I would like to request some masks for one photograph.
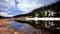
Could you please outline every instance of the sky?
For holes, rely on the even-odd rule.
[[[53,3],[55,3],[59,0],[0,0],[0,16],[9,17],[15,16],[21,14],[26,14],[32,12],[32,10],[36,9],[37,8],[41,7],[52,4]]]

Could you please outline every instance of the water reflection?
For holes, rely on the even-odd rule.
[[[36,29],[34,28],[30,25],[25,23],[21,23],[14,21],[13,20],[12,24],[8,25],[7,27],[15,29],[21,32],[25,32],[23,33],[28,34],[29,33],[30,34],[34,34]]]
[[[56,30],[49,30],[49,29],[46,29],[44,30],[44,29],[37,29],[28,24],[25,23],[16,22],[16,21],[5,21],[5,20],[0,20],[0,24],[3,24],[1,25],[2,27],[0,27],[0,30],[3,31],[3,29],[5,29],[4,27],[6,27],[8,29],[8,28],[12,28],[18,31],[18,32],[23,32],[24,34],[56,34],[54,32],[56,32]],[[4,28],[2,29],[2,27]],[[3,26],[2,25],[3,25]],[[2,29],[2,30],[1,29]],[[9,32],[9,31],[8,31]],[[59,32],[59,31],[58,32]]]
[[[0,27],[0,28],[5,27],[5,28],[12,28],[20,32],[23,32],[24,34],[28,34],[29,33],[29,34],[34,34],[35,33],[35,28],[32,27],[31,25],[25,23],[20,23],[15,21],[5,21],[5,20],[0,20],[0,25],[1,23],[5,23],[5,24],[3,24],[4,26],[1,25],[2,27]],[[6,26],[5,25],[6,25]]]
[[[13,22],[9,27],[15,28],[16,29],[20,29],[32,27],[33,28],[31,25],[25,23],[21,23],[14,21]]]
[[[26,29],[24,30],[29,29],[27,30],[31,29],[34,29],[34,27],[32,27],[33,23],[32,25],[27,23],[28,22],[20,22],[7,20],[2,20],[1,18],[0,23],[0,27],[5,26],[3,27],[8,27],[13,28],[19,30],[21,30]]]
[[[37,29],[28,24],[24,23],[19,23],[21,22],[12,21],[14,22],[7,27],[9,27],[15,29],[19,31],[24,32],[24,34],[53,34],[48,32],[49,31],[45,31],[42,29]]]

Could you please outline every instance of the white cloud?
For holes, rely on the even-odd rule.
[[[0,9],[1,13],[0,11],[0,16],[10,17],[14,16],[9,14],[9,12],[12,12],[7,10],[8,9]]]
[[[15,6],[15,1],[11,0],[0,0],[0,5],[4,6],[3,5],[6,7],[10,8]]]
[[[0,16],[3,16],[8,17],[6,16],[11,17],[14,16],[9,14],[8,13],[8,12],[2,12],[1,11]]]
[[[43,4],[39,4],[35,2],[34,2],[31,0],[27,1],[29,0],[18,0],[20,3],[16,6],[21,10],[25,12],[23,13],[27,13],[32,11],[32,10],[41,6],[43,6]]]
[[[23,11],[23,13],[18,13],[21,14],[25,14],[30,12],[34,9],[38,8],[50,3],[55,2],[58,0],[54,1],[56,0],[16,0],[20,3],[18,5],[17,3],[17,8]],[[0,0],[0,11],[1,9],[0,14],[2,16],[4,16],[9,17],[14,15],[9,14],[9,12],[12,12],[7,10],[10,9],[13,7],[15,7],[15,0]],[[4,10],[3,11],[3,9],[4,9]],[[18,11],[17,10],[17,12],[18,12]]]
[[[55,2],[59,0],[16,0],[20,3],[16,6],[21,10],[25,12],[23,13],[26,13],[30,12],[34,9],[41,7],[45,5],[47,5]]]
[[[10,12],[12,11],[7,11],[13,7],[15,7],[15,1],[13,0],[0,0],[0,16],[10,17],[14,15],[7,14]]]

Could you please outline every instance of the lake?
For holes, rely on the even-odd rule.
[[[23,23],[15,21],[6,21],[2,20],[2,22],[0,19],[0,29],[1,27],[12,28],[16,30],[24,33],[25,34],[55,34],[55,33],[60,31],[46,29],[45,30],[43,29],[39,29],[32,27],[33,26],[26,23]],[[4,25],[1,25],[2,24]],[[7,24],[8,24],[8,25],[7,26]]]

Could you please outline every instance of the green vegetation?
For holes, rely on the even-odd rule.
[[[23,17],[28,17],[31,18],[29,17],[33,18],[37,16],[34,15],[38,14],[37,18],[38,17],[56,17],[60,17],[60,1],[55,3],[54,3],[50,5],[38,8],[33,10],[31,13],[25,14],[14,16],[14,18]],[[40,27],[43,26],[41,27],[45,26],[45,21],[38,21],[39,23],[37,25],[35,21],[29,22],[30,21],[26,22],[27,23],[35,27],[37,26],[38,29]],[[58,25],[56,25],[52,27],[58,26],[59,27],[58,23],[59,25],[60,23],[56,21],[52,21]],[[53,15],[54,16],[51,15],[49,16],[49,14],[51,12],[54,12],[54,14],[52,13]],[[47,12],[47,15],[46,13],[47,16],[45,16],[45,12]],[[49,24],[49,21],[48,22]],[[50,11],[50,12],[49,12],[49,11]]]

